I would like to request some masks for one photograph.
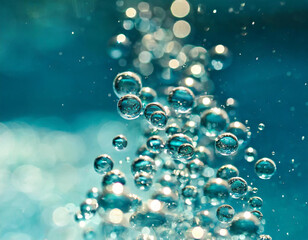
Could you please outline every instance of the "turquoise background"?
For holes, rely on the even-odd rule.
[[[1,0],[0,15],[0,93],[1,149],[7,149],[8,139],[13,141],[22,149],[28,141],[30,148],[42,142],[46,133],[59,132],[70,135],[63,143],[68,153],[73,153],[79,141],[83,142],[84,151],[75,157],[78,160],[69,163],[76,167],[76,176],[87,173],[88,178],[75,180],[75,185],[68,191],[59,191],[56,184],[52,191],[59,195],[59,199],[48,202],[31,198],[9,188],[11,183],[17,188],[14,182],[14,172],[21,164],[30,162],[28,154],[11,151],[1,155],[2,178],[7,185],[1,188],[0,196],[10,191],[8,196],[1,199],[0,205],[4,209],[0,225],[0,239],[42,239],[49,234],[51,240],[61,235],[61,239],[75,239],[65,236],[67,229],[75,229],[73,223],[63,227],[55,226],[49,217],[42,221],[41,216],[48,205],[55,207],[70,201],[78,205],[83,199],[83,194],[94,185],[99,186],[100,178],[92,171],[92,162],[95,156],[110,149],[109,142],[121,130],[133,138],[133,134],[126,130],[126,121],[119,118],[116,114],[116,98],[112,90],[112,80],[117,73],[126,69],[118,66],[116,61],[111,60],[107,55],[108,39],[120,31],[120,24],[123,14],[117,11],[114,1],[100,0],[56,0],[52,1],[16,0]],[[308,181],[307,143],[308,137],[308,71],[307,64],[308,44],[308,1],[249,1],[238,15],[228,13],[229,8],[239,9],[242,1],[206,1],[204,15],[192,15],[187,18],[193,27],[192,36],[186,41],[209,48],[217,44],[225,44],[233,52],[233,63],[228,69],[210,74],[216,86],[215,95],[221,100],[232,97],[239,101],[239,119],[243,121],[248,120],[253,134],[252,146],[257,149],[260,157],[265,156],[272,157],[277,163],[278,171],[271,181],[260,180],[255,177],[252,166],[247,163],[236,163],[240,170],[244,171],[259,189],[260,195],[264,201],[263,213],[267,222],[265,228],[267,233],[275,239],[306,239],[308,189],[306,185]],[[65,162],[59,160],[48,164],[38,158],[34,165],[41,169],[56,175],[67,167]],[[262,121],[266,126],[264,131],[257,133],[257,126]],[[98,133],[106,128],[105,124],[109,124],[108,134]],[[35,209],[27,215],[24,211],[30,208]],[[193,6],[204,1],[190,1]],[[172,1],[160,1],[167,6]],[[28,208],[21,207],[26,201]],[[25,234],[16,237],[16,233]],[[54,147],[53,152],[60,148]],[[8,127],[9,134],[5,132]],[[217,13],[213,14],[215,8]]]

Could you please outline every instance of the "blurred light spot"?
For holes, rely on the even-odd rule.
[[[226,48],[222,45],[220,44],[216,46],[215,49],[216,53],[220,54],[224,53],[225,49]]]
[[[146,51],[142,51],[139,55],[138,58],[141,63],[149,63],[151,60],[152,56],[150,52]]]
[[[40,169],[32,165],[22,165],[15,170],[12,175],[12,179],[13,183],[17,189],[18,189],[22,192],[27,193],[31,193],[40,191],[44,184],[44,180],[42,176],[41,171]]]
[[[235,101],[233,98],[228,98],[226,102],[227,106],[229,106],[232,105],[230,106],[234,105]],[[239,127],[239,125],[235,126],[238,127]]]
[[[211,63],[214,69],[217,70],[222,70],[223,69],[223,65],[221,61],[212,60]]]
[[[155,199],[156,200],[150,200],[149,203],[149,207],[152,211],[157,212],[161,210],[162,209],[162,205],[160,201]]]
[[[193,238],[198,239],[204,238],[203,237],[205,232],[204,231],[201,227],[194,227],[192,231],[192,234]]]
[[[126,38],[127,37],[123,34],[121,34],[117,35],[116,39],[117,37],[117,42],[120,43],[125,42]]]
[[[188,76],[185,80],[185,83],[186,85],[191,87],[191,85],[192,87],[194,83],[194,79],[189,77]]]
[[[142,12],[144,12],[149,11],[150,7],[148,3],[146,2],[140,2],[138,5],[138,9]]]
[[[184,38],[188,36],[189,35],[191,31],[191,27],[189,23],[183,20],[180,20],[176,22],[175,23],[173,26],[173,31],[174,35],[178,38]]]
[[[160,41],[164,39],[165,35],[165,31],[164,30],[160,28],[161,29],[159,29],[155,32],[154,33],[154,37],[155,39]]]
[[[60,207],[56,209],[55,209],[52,215],[53,221],[57,226],[64,226],[68,224],[71,220],[71,215],[70,215],[68,210],[64,207]]]
[[[185,0],[175,0],[172,4],[170,9],[173,16],[177,17],[178,18],[182,18],[188,15],[190,11],[190,7],[189,3]]]
[[[148,76],[152,74],[154,70],[154,67],[152,63],[140,63],[139,68],[140,73],[145,76]]]
[[[245,213],[244,211],[244,216],[247,220],[248,219],[253,215],[249,212],[247,211]]]
[[[228,234],[228,230],[226,229],[220,229],[219,232],[220,235],[223,236],[227,236]]]
[[[116,194],[122,194],[124,190],[124,186],[120,183],[116,183],[112,185],[112,192],[114,192]]]
[[[150,228],[146,227],[143,227],[142,230],[142,234],[144,234],[149,235],[151,232]],[[149,240],[150,240],[150,239],[149,238]]]
[[[175,59],[171,59],[169,62],[169,67],[173,69],[175,69],[179,67],[179,61]]]
[[[123,28],[126,30],[132,30],[134,28],[134,24],[133,21],[129,20],[124,20],[123,23]]]
[[[180,64],[181,65],[185,64],[185,63],[187,59],[187,57],[185,53],[181,52],[180,52],[177,58],[179,60]]]
[[[164,175],[164,179],[167,181],[169,181],[173,178],[170,177],[172,176],[168,174],[166,175]]]
[[[163,190],[162,190],[165,195],[170,195],[172,191],[169,187],[164,187]]]
[[[130,18],[134,18],[135,17],[137,12],[136,11],[134,8],[128,8],[125,13],[126,13],[126,16]]]
[[[209,97],[205,97],[202,99],[202,103],[205,105],[207,105],[211,103],[211,99]]]
[[[114,208],[116,209],[112,209],[109,214],[109,220],[111,223],[118,224],[122,222],[123,218],[123,213],[120,209]]]
[[[191,66],[191,70],[192,74],[197,75],[201,73],[202,69],[202,67],[198,64],[194,64],[196,65]]]

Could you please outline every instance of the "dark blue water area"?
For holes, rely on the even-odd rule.
[[[307,239],[308,191],[308,163],[307,159],[308,143],[308,43],[308,1],[288,1],[248,1],[240,14],[229,14],[228,8],[238,9],[243,1],[206,1],[204,14],[190,17],[194,34],[186,41],[209,48],[217,44],[225,44],[233,54],[233,60],[230,67],[222,71],[209,73],[215,84],[215,95],[222,101],[230,97],[234,98],[239,102],[238,119],[242,121],[248,120],[253,136],[251,145],[258,150],[259,157],[269,157],[276,161],[277,173],[270,181],[260,180],[254,174],[252,165],[248,163],[235,163],[238,168],[248,174],[247,181],[251,180],[259,189],[259,194],[264,200],[263,212],[266,220],[266,233],[272,235],[273,239]],[[100,1],[88,0],[86,6],[82,0],[56,1],[18,1],[0,0],[0,121],[5,122],[30,116],[34,118],[56,116],[68,122],[73,121],[78,115],[90,111],[115,111],[116,99],[112,89],[113,78],[119,72],[127,69],[119,67],[116,61],[110,59],[107,52],[109,38],[118,33],[121,16],[115,9],[115,2],[106,0]],[[265,129],[257,133],[259,123],[265,123]],[[199,1],[192,1],[195,5]],[[215,8],[217,13],[212,13]]]

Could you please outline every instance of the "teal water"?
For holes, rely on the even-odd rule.
[[[84,200],[86,192],[93,186],[100,187],[101,178],[93,170],[93,161],[100,153],[109,153],[119,167],[121,159],[125,167],[127,154],[134,160],[134,149],[131,143],[139,141],[134,131],[139,128],[137,123],[124,121],[116,112],[116,97],[113,92],[112,83],[116,73],[129,70],[107,56],[109,39],[120,31],[119,21],[123,17],[116,9],[115,3],[107,1],[23,1],[15,2],[2,0],[0,11],[0,87],[1,126],[0,130],[1,166],[0,205],[3,209],[0,230],[0,239],[77,239],[81,234],[72,220],[75,208]],[[278,171],[269,182],[256,178],[252,165],[244,161],[236,166],[240,172],[244,171],[258,188],[263,200],[262,212],[266,221],[265,230],[275,239],[306,239],[305,224],[307,212],[308,192],[305,187],[308,167],[306,162],[308,101],[307,86],[308,71],[306,67],[307,53],[307,17],[308,5],[306,1],[289,1],[281,2],[251,1],[241,6],[242,1],[220,3],[208,1],[202,14],[190,16],[189,21],[193,22],[194,29],[187,42],[204,45],[207,49],[217,44],[224,44],[232,53],[232,64],[222,71],[211,72],[211,78],[215,85],[215,97],[222,102],[231,97],[236,99],[239,104],[237,115],[242,122],[248,121],[252,134],[252,146],[258,151],[259,158],[267,156],[275,160]],[[123,133],[128,140],[127,152],[116,151],[112,145],[112,138]],[[143,83],[156,85],[152,77]],[[266,124],[264,130],[257,129],[260,123]],[[230,8],[240,12],[236,14],[229,13]],[[133,33],[130,40],[136,40]]]

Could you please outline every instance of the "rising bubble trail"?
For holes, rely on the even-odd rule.
[[[137,127],[115,136],[110,142],[121,156],[133,148],[136,157],[119,165],[120,158],[109,153],[98,153],[94,163],[94,171],[101,176],[101,187],[89,190],[75,215],[75,220],[82,229],[84,239],[150,240],[171,239],[272,239],[264,232],[265,222],[262,211],[263,199],[257,194],[257,190],[241,166],[245,164],[252,168],[257,179],[268,180],[276,173],[276,165],[274,161],[266,157],[257,160],[257,151],[250,146],[251,134],[250,127],[237,120],[237,102],[232,97],[223,102],[215,96],[214,84],[210,77],[213,71],[222,71],[231,65],[232,53],[226,46],[219,44],[206,49],[200,44],[195,44],[192,36],[195,32],[193,21],[200,14],[198,6],[194,6],[193,1],[175,0],[163,6],[156,6],[155,1],[141,2],[134,6],[126,6],[123,1],[117,1],[117,8],[121,17],[119,33],[110,39],[108,53],[116,65],[123,70],[114,77],[113,87],[117,100],[116,110],[126,123],[136,122]],[[129,131],[134,131],[135,139],[130,139]],[[264,130],[264,124],[259,124],[259,131]]]

